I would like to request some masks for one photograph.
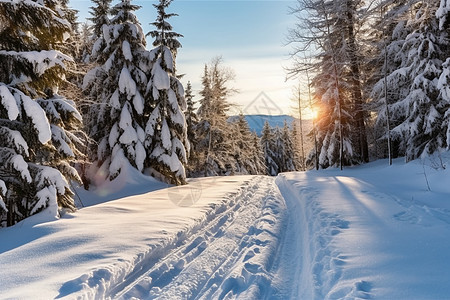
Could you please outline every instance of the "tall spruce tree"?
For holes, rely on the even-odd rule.
[[[89,133],[92,139],[99,142],[91,154],[91,160],[95,162],[107,179],[112,180],[118,175],[128,162],[139,171],[143,172],[145,168],[149,167],[147,138],[145,130],[146,122],[153,106],[153,101],[146,98],[147,87],[153,64],[157,55],[156,51],[148,52],[145,48],[145,38],[139,22],[134,12],[140,7],[132,4],[129,0],[123,0],[113,7],[111,11],[113,17],[109,25],[103,25],[103,32],[96,44],[102,43],[106,46],[102,50],[98,48],[93,48],[93,56],[106,58],[103,64],[89,71],[85,76],[83,85],[85,90],[94,100],[97,104],[91,105],[91,121]]]
[[[238,117],[237,121],[234,122],[235,127],[234,128],[233,139],[235,142],[234,148],[235,170],[235,174],[249,174],[253,175],[266,173],[261,166],[261,162],[263,158],[261,155],[260,146],[255,146],[255,140],[254,136],[250,130],[248,123],[243,114],[241,113]]]
[[[165,11],[172,1],[168,0],[160,0],[158,4],[153,4],[158,13],[156,22],[151,24],[157,28],[149,33],[155,40],[153,44],[156,48],[151,51],[155,54],[154,62],[145,95],[155,104],[145,128],[147,136],[145,145],[148,150],[147,155],[150,174],[162,180],[175,184],[185,184],[186,176],[185,167],[190,147],[187,135],[187,127],[184,112],[186,105],[184,87],[176,76],[175,65],[175,54],[181,45],[177,39],[181,35],[173,31],[168,19],[176,15]]]
[[[200,119],[196,129],[198,140],[195,150],[200,157],[197,171],[205,176],[227,175],[233,173],[235,161],[233,155],[233,149],[230,125],[227,120],[228,118],[227,113],[230,106],[227,101],[227,98],[233,90],[227,87],[227,83],[233,78],[229,70],[222,67],[222,58],[214,58],[209,67],[205,66],[202,82],[203,88],[200,93],[202,97],[200,101],[200,106],[198,110],[198,115]]]
[[[296,157],[295,153],[293,140],[291,131],[285,119],[283,127],[280,131],[278,136],[279,144],[279,172],[289,172],[297,170],[295,158]]]
[[[187,126],[187,130],[188,138],[191,143],[191,144],[195,143],[196,138],[195,135],[195,128],[198,122],[198,117],[196,111],[194,100],[194,94],[193,96],[192,86],[190,82],[188,82],[186,88],[185,94],[186,104],[186,108],[185,115]]]
[[[70,164],[80,152],[76,149],[80,142],[74,133],[81,125],[81,117],[73,102],[56,94],[59,86],[65,79],[66,63],[71,61],[70,57],[54,49],[62,49],[61,45],[70,37],[71,30],[70,23],[65,17],[64,12],[67,8],[64,2],[48,1],[44,4],[32,1],[0,1],[0,17],[2,21],[0,28],[0,97],[0,130],[2,138],[0,142],[0,198],[0,225],[11,225],[47,207],[49,212],[53,217],[58,215],[58,207],[74,210],[73,194],[69,185],[69,180],[80,180],[76,171]]]
[[[439,1],[418,1],[404,3],[400,11],[398,4],[387,6],[388,10],[383,17],[388,20],[396,15],[396,22],[382,52],[387,59],[383,68],[384,77],[375,84],[372,92],[375,106],[379,108],[377,125],[384,122],[386,118],[386,106],[381,102],[387,102],[392,121],[392,131],[394,143],[394,157],[398,154],[406,155],[407,160],[415,159],[424,153],[432,153],[437,150],[447,147],[445,131],[445,116],[449,103],[443,99],[441,89],[438,85],[446,57],[448,56],[448,35],[447,30],[439,30],[439,21],[436,17]]]
[[[266,171],[267,175],[274,176],[278,174],[280,169],[278,163],[278,156],[277,143],[275,135],[272,129],[267,121],[264,124],[262,132],[261,140],[260,140],[265,159]]]
[[[294,66],[291,70],[291,74],[298,74],[303,71],[313,69],[316,74],[312,82],[317,97],[321,103],[323,117],[317,124],[318,141],[320,149],[319,162],[322,167],[350,165],[356,163],[368,161],[368,147],[365,124],[365,113],[362,91],[362,77],[360,68],[359,43],[357,34],[362,26],[361,14],[358,13],[358,8],[362,2],[350,0],[335,1],[315,0],[298,0],[298,7],[292,9],[301,22],[289,32],[290,42],[296,44],[293,55],[297,57],[306,53],[318,53],[315,57],[313,64],[297,58]]]

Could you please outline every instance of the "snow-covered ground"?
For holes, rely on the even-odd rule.
[[[112,183],[90,193],[78,191],[85,207],[73,214],[65,214],[60,220],[48,220],[45,211],[10,228],[0,229],[0,299],[27,299],[77,298],[94,299],[233,299],[450,299],[450,175],[448,170],[439,169],[438,158],[423,162],[419,161],[406,164],[397,159],[392,167],[381,161],[344,170],[329,170],[282,174],[275,178],[263,176],[245,176],[193,179],[188,186],[168,187],[149,178],[130,172]]]

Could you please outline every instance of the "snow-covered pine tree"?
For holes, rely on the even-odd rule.
[[[81,118],[73,102],[56,94],[59,85],[65,78],[66,62],[70,62],[71,58],[56,50],[71,34],[70,22],[64,18],[64,4],[57,1],[48,1],[42,4],[38,1],[0,1],[0,16],[2,23],[0,30],[0,64],[2,68],[0,72],[0,130],[1,134],[0,145],[0,186],[2,198],[0,205],[0,224],[9,226],[47,207],[51,217],[58,216],[58,206],[72,210],[75,209],[72,192],[69,185],[69,180],[80,180],[76,170],[68,164],[79,154],[77,147],[80,143],[74,133],[81,125]]]
[[[367,55],[368,59],[365,63],[369,77],[366,88],[372,100],[370,105],[376,113],[376,118],[374,124],[376,147],[379,148],[381,143],[381,149],[376,149],[376,157],[396,157],[405,155],[406,144],[402,135],[397,134],[391,130],[406,120],[407,114],[405,107],[393,104],[398,102],[405,96],[405,92],[409,84],[402,72],[395,72],[401,65],[403,58],[401,51],[405,39],[407,35],[405,15],[408,11],[409,1],[403,0],[401,1],[382,1],[376,5],[371,13],[375,16],[376,22],[369,36],[368,44],[373,45]],[[390,138],[391,149],[388,149],[389,143],[388,138]],[[381,155],[377,154],[381,151]]]
[[[254,165],[256,170],[256,174],[263,174],[263,175],[267,174],[267,170],[265,158],[263,149],[262,148],[261,140],[255,132],[252,132],[252,137],[253,141],[252,146],[252,155],[253,155],[252,159],[253,165]]]
[[[87,19],[92,22],[92,27],[93,37],[96,39],[100,38],[103,34],[103,25],[109,25],[110,21],[109,19],[109,15],[111,11],[111,4],[112,0],[90,0],[95,4],[89,8],[91,9],[90,14],[93,16]]]
[[[199,120],[196,112],[193,92],[192,90],[192,86],[190,82],[188,82],[186,88],[185,93],[185,97],[187,106],[186,107],[185,116],[187,127],[187,134],[189,142],[192,145],[190,151],[188,159],[188,164],[186,170],[188,177],[195,177],[195,169],[199,162],[199,156],[195,150],[195,146],[197,142],[196,130]]]
[[[297,120],[293,120],[291,124],[292,130],[291,132],[293,149],[293,165],[295,166],[295,170],[306,170],[304,154],[303,155],[304,151],[304,146],[303,142],[304,140],[301,132],[299,132],[297,124]],[[302,122],[300,119],[298,123]]]
[[[261,159],[257,156],[255,152],[258,152],[258,148],[254,148],[255,139],[251,132],[247,121],[242,113],[241,113],[238,118],[233,124],[235,133],[233,134],[234,146],[235,172],[237,174],[249,174],[253,175],[260,174],[261,169],[260,162]]]
[[[90,7],[90,13],[92,17],[87,19],[92,22],[90,30],[93,32],[91,37],[93,45],[92,47],[92,51],[89,56],[90,62],[95,62],[100,65],[103,65],[107,60],[109,58],[108,53],[103,51],[106,46],[106,39],[103,38],[104,35],[108,31],[107,27],[103,27],[109,25],[110,21],[109,17],[111,12],[111,4],[112,0],[92,0],[94,5]],[[104,30],[107,30],[104,34]]]
[[[436,12],[436,16],[439,22],[440,41],[447,41],[447,45],[446,50],[443,54],[442,59],[444,62],[442,65],[442,71],[437,84],[437,87],[440,92],[439,97],[447,106],[450,105],[450,47],[449,43],[450,35],[448,28],[450,27],[450,0],[441,0],[439,8]],[[450,109],[448,108],[445,113],[444,118],[443,124],[443,128],[446,132],[446,140],[447,148],[450,148]]]
[[[155,56],[150,78],[146,90],[146,96],[155,104],[145,128],[147,136],[146,142],[147,156],[150,174],[155,177],[174,184],[185,184],[186,175],[185,167],[190,149],[190,145],[187,135],[187,127],[184,112],[186,105],[184,87],[176,76],[174,55],[181,45],[177,39],[181,35],[173,31],[168,19],[177,14],[167,13],[165,10],[173,0],[160,0],[158,4],[153,4],[158,13],[156,22],[152,23],[157,29],[149,33],[156,41],[152,44],[156,47],[152,51]]]
[[[285,119],[283,127],[280,131],[281,134],[279,135],[280,145],[281,147],[279,165],[280,172],[289,172],[297,170],[295,159],[295,153],[293,140],[292,136],[292,132],[289,127]]]
[[[407,95],[402,102],[407,106],[407,113],[408,117],[405,123],[394,129],[404,133],[407,141],[406,154],[406,159],[411,160],[417,158],[423,153],[429,154],[447,147],[445,130],[441,129],[444,115],[450,104],[439,97],[440,93],[437,84],[442,68],[442,64],[447,56],[445,50],[450,46],[448,39],[442,38],[436,14],[440,0],[432,1],[422,1],[412,8],[416,18],[409,20],[408,25],[412,30],[405,40],[402,51],[405,55],[405,60],[401,67],[406,69],[411,84]]]
[[[200,101],[200,106],[198,110],[198,115],[200,119],[196,129],[198,140],[195,150],[200,159],[198,164],[197,171],[200,175],[200,171],[205,176],[228,175],[234,172],[234,164],[233,149],[230,125],[227,120],[228,119],[227,112],[229,109],[227,98],[232,91],[226,86],[227,82],[233,78],[233,74],[221,66],[222,60],[219,56],[212,61],[209,68],[205,66],[204,74],[202,80],[203,89],[200,93],[202,97]]]
[[[186,118],[187,130],[188,139],[191,143],[191,144],[195,143],[195,128],[198,122],[198,118],[195,107],[193,91],[192,90],[192,86],[190,82],[188,81],[185,92],[186,105],[185,118]]]
[[[267,175],[271,176],[275,176],[279,173],[278,156],[276,146],[276,139],[273,131],[268,122],[266,121],[264,124],[262,132],[261,140],[260,140],[265,159],[266,171]]]
[[[440,91],[437,85],[442,71],[442,65],[447,55],[445,51],[448,47],[448,41],[442,34],[447,31],[439,31],[439,24],[436,14],[439,4],[438,0],[431,1],[417,1],[413,3],[408,3],[407,10],[403,10],[402,18],[398,21],[390,39],[390,43],[385,47],[389,61],[386,68],[386,80],[380,79],[373,89],[374,98],[379,107],[383,107],[380,102],[384,101],[384,84],[388,88],[389,106],[394,127],[392,131],[394,140],[399,144],[400,152],[405,155],[407,160],[415,159],[424,153],[432,153],[447,146],[443,120],[449,104],[440,97]],[[384,122],[385,118],[385,109],[381,109],[378,119]],[[393,6],[394,12],[398,10],[397,6]]]
[[[92,56],[108,57],[103,65],[94,68],[86,74],[83,85],[85,90],[99,105],[91,105],[91,127],[89,133],[91,138],[99,143],[91,158],[102,171],[106,179],[112,180],[119,175],[122,169],[128,162],[139,171],[143,172],[145,168],[150,166],[147,160],[149,148],[146,144],[146,138],[145,127],[154,103],[146,97],[146,90],[153,64],[151,63],[156,59],[157,51],[148,52],[145,48],[145,38],[139,22],[134,12],[140,7],[132,4],[129,0],[123,0],[114,6],[111,11],[113,16],[109,25],[103,25],[103,33],[101,37],[105,46],[101,53],[96,52],[100,48],[94,48]]]

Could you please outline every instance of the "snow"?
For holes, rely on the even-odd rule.
[[[130,107],[128,102],[126,102],[122,109],[120,117],[119,127],[123,129],[124,130],[132,125],[132,118],[129,109]]]
[[[158,90],[168,90],[170,86],[170,81],[169,74],[161,68],[161,58],[159,58],[153,66],[151,74],[152,74],[153,84]]]
[[[5,183],[3,180],[0,180],[0,208],[6,211],[8,211],[2,197],[3,196],[6,194],[7,190]]]
[[[18,153],[23,154],[27,157],[29,156],[29,149],[28,145],[19,131],[12,130],[6,127],[0,127],[0,134],[2,134],[6,140],[14,145],[14,148]]]
[[[129,42],[125,40],[122,44],[122,51],[125,58],[127,60],[131,62],[133,59]]]
[[[44,111],[38,103],[20,92],[17,92],[16,97],[20,97],[21,102],[22,100],[23,107],[27,115],[31,120],[34,126],[38,133],[38,138],[40,143],[44,144],[51,140],[51,132],[49,123]]]
[[[119,78],[119,90],[121,93],[125,93],[127,95],[127,99],[130,100],[132,96],[136,95],[136,84],[131,75],[127,67],[123,67]]]
[[[277,177],[255,176],[213,177],[189,180],[188,186],[170,187],[136,171],[130,165],[122,164],[122,172],[112,181],[107,180],[91,191],[77,190],[84,206],[75,213],[67,213],[58,220],[42,218],[46,210],[11,227],[0,229],[0,276],[2,280],[0,298],[39,298],[138,299],[425,299],[446,299],[450,294],[448,262],[450,258],[450,187],[443,178],[448,178],[450,171],[444,168],[450,161],[450,153],[442,153],[430,158],[405,164],[403,159],[396,159],[391,167],[383,160],[358,167],[281,174]]]
[[[19,173],[20,172],[21,177],[29,183],[32,183],[31,176],[28,169],[28,165],[23,158],[23,156],[21,155],[15,155],[15,156],[11,158],[11,162],[14,168],[15,171],[16,169]]]
[[[171,150],[172,143],[171,142],[171,136],[168,124],[167,123],[166,119],[163,119],[161,131],[161,136],[162,144],[163,148],[167,150]]]
[[[133,102],[133,106],[137,113],[137,114],[142,115],[144,108],[144,100],[139,91],[136,91],[136,94],[134,95]]]
[[[19,113],[19,110],[17,106],[16,100],[9,90],[8,87],[3,84],[0,84],[0,90],[1,102],[2,106],[7,110],[9,120],[14,120],[18,117]]]

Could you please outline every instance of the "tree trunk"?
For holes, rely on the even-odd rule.
[[[350,60],[352,99],[353,97],[354,111],[354,121],[356,128],[357,139],[358,151],[363,162],[368,162],[369,160],[367,136],[366,132],[361,87],[360,70],[358,61],[357,52],[354,23],[354,13],[355,9],[352,0],[347,0],[347,26],[349,54]]]

